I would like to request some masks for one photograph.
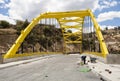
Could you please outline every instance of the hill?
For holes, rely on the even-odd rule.
[[[53,25],[41,24],[37,24],[34,28],[26,38],[19,49],[17,53],[33,52],[48,51],[59,52],[63,51],[64,47],[63,46],[63,41],[64,41],[63,39],[62,32],[60,28],[57,28]],[[0,53],[6,53],[15,41],[20,34],[23,29],[25,29],[25,27],[30,23],[27,20],[26,21],[22,22],[24,21],[17,21],[17,24],[15,25],[11,25],[7,23],[7,26],[9,26],[4,28],[1,24],[0,27]],[[102,32],[106,43],[110,54],[120,54],[120,27],[117,28],[104,30]],[[67,50],[68,49],[74,52],[74,51],[79,50],[79,46],[77,45],[69,45],[71,46],[67,46]],[[85,46],[89,46],[87,45],[84,46],[84,48],[86,48]]]
[[[116,29],[117,28],[111,29],[105,30],[103,31],[103,35],[109,51],[109,53],[114,54],[115,53],[116,54],[120,54],[120,29],[118,28]]]

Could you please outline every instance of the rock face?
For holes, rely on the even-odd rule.
[[[10,34],[11,35],[16,34],[17,31],[15,29],[9,28],[11,29],[0,29],[0,35],[6,35]]]
[[[61,29],[56,27],[54,26],[56,25],[42,24],[37,24],[32,30],[22,43],[17,52],[15,53],[23,53],[38,52],[49,52],[62,51],[63,49],[62,45],[63,41],[62,43],[63,38],[62,36]],[[11,25],[8,27],[2,27],[1,23],[0,26],[1,26],[0,29],[0,53],[6,53],[13,44],[13,42],[14,44],[16,40],[20,34],[22,30],[24,30],[28,23],[20,21],[17,21],[16,25]],[[2,28],[4,29],[1,29]]]
[[[108,48],[109,53],[114,54],[120,54],[120,30],[110,29],[109,30],[105,30],[103,35],[107,46]]]
[[[46,39],[44,38],[44,34],[43,34],[44,32],[43,32],[43,29],[41,29],[38,31],[38,29],[35,30],[34,31],[37,31],[37,34],[36,35],[33,35],[34,38],[35,39],[35,41],[37,40],[37,42],[34,42],[34,41],[26,41],[27,43],[24,43],[24,49],[23,52],[33,52],[34,51],[34,52],[44,52],[44,51],[48,51],[48,52],[51,51],[51,52],[55,52],[56,50],[57,52],[62,52],[64,50],[64,47],[63,47],[63,40],[60,41],[58,40],[55,41],[55,40],[52,40],[52,39],[54,39],[54,38],[51,38],[51,40],[48,39],[51,37],[51,35],[47,38],[47,40],[52,41],[48,43],[48,42],[46,42]],[[103,31],[103,35],[110,54],[120,54],[120,30],[110,29],[109,30],[105,30]],[[0,53],[6,53],[13,44],[17,38],[19,36],[17,35],[17,30],[13,29],[13,28],[9,28],[9,29],[0,29]],[[69,46],[67,46],[67,51],[70,51],[70,52],[78,52],[80,49],[79,49],[80,47],[76,45],[69,45]],[[58,38],[60,37],[60,40],[62,37],[60,37],[61,36],[61,33],[56,34],[56,35]],[[38,39],[35,39],[36,37],[38,37],[40,41],[38,41]],[[46,46],[46,45],[49,45],[49,46],[45,47],[43,45],[45,45]],[[27,42],[32,42],[33,44],[31,44]],[[39,42],[42,41],[42,43]],[[19,50],[21,51],[21,48]],[[52,30],[54,30],[54,28]],[[53,35],[55,37],[55,35]],[[33,38],[31,40],[33,40]],[[42,38],[42,40],[40,40]],[[55,34],[55,33],[52,33]],[[51,44],[51,43],[53,43]],[[41,27],[42,28],[42,27]],[[40,36],[41,35],[41,36]],[[20,53],[21,53],[21,52]]]
[[[12,45],[18,36],[17,37],[16,30],[12,29],[0,29],[0,53],[6,53],[8,50]]]

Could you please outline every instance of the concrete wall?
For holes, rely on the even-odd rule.
[[[110,64],[120,64],[120,54],[109,54],[107,57],[107,63]]]

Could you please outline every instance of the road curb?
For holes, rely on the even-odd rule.
[[[40,60],[46,59],[47,58],[51,58],[55,56],[51,55],[53,56],[49,55],[47,56],[45,56],[31,59],[27,60],[21,61],[12,62],[4,64],[0,64],[0,70],[3,69],[16,66],[23,64],[25,64],[33,62]]]

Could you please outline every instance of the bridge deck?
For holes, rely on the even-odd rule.
[[[55,55],[51,57],[47,57],[44,59],[32,62],[18,65],[18,66],[11,67],[3,69],[0,70],[0,81],[100,81],[99,77],[98,77],[93,73],[91,71],[89,72],[80,72],[80,69],[85,67],[86,66],[81,66],[76,63],[80,58],[80,56],[78,55]]]

